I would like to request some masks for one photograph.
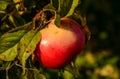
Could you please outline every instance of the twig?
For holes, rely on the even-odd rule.
[[[33,23],[31,22],[29,22],[25,24],[17,27],[13,29],[12,29],[5,33],[8,33],[21,29],[26,27],[31,24]]]
[[[60,2],[62,1],[58,0],[59,3],[58,8],[58,13],[60,13],[61,6]]]
[[[81,21],[83,30],[85,33],[87,37],[87,40],[90,40],[91,36],[91,33],[86,23],[86,20],[85,15],[83,18],[80,13],[78,14],[79,13],[74,13],[74,15],[78,17]]]
[[[0,67],[0,70],[6,70],[6,67]]]
[[[9,79],[8,72],[10,68],[10,64],[12,63],[9,63],[6,69],[6,79]]]

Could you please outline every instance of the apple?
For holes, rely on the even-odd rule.
[[[61,18],[60,21],[60,27],[58,27],[54,24],[53,23],[49,23],[48,26],[40,31],[41,35],[41,39],[39,43],[38,43],[34,52],[35,56],[36,59],[43,65],[48,68],[54,68],[52,69],[61,68],[65,66],[70,63],[74,58],[75,60],[76,55],[80,53],[80,51],[84,48],[85,44],[85,35],[81,28],[81,26],[75,21],[71,19],[67,18]]]

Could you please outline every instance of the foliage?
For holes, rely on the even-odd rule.
[[[118,10],[119,12],[118,5],[120,5],[116,2],[108,1],[100,0],[102,1],[88,0],[65,0],[67,1],[61,0],[0,0],[0,78],[3,79],[102,79],[100,78],[107,79],[119,79],[120,67],[120,56],[119,51],[120,53],[119,47],[120,33],[119,28],[120,18],[118,18],[119,15]],[[42,29],[54,18],[54,23],[59,26],[60,24],[60,18],[63,17],[68,17],[73,19],[80,23],[83,27],[87,23],[91,31],[92,36],[90,41],[88,41],[84,50],[76,58],[73,62],[64,68],[60,69],[48,69],[44,67],[40,64],[38,66],[38,63],[34,58],[33,52],[35,48],[41,37],[39,31]],[[89,31],[87,27],[86,26],[87,33],[87,37],[89,37]]]

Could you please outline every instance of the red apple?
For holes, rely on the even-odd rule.
[[[83,48],[85,44],[85,36],[81,28],[80,28],[81,26],[75,21],[71,19],[67,18],[62,18],[60,22],[60,27],[57,27],[55,24],[51,23],[47,25],[49,26],[40,31],[41,35],[42,35],[41,38],[40,42],[38,43],[34,53],[35,55],[35,56],[39,62],[43,65],[48,68],[61,68],[70,63],[76,56]]]

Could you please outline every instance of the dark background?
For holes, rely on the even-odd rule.
[[[119,43],[120,37],[120,10],[119,5],[120,5],[118,0],[117,1],[107,0],[92,0],[90,1],[88,0],[89,3],[86,5],[88,5],[86,13],[87,15],[87,19],[89,27],[92,33],[92,39],[94,43],[97,43],[97,45],[92,45],[94,46],[93,49],[94,50],[109,49],[115,51],[114,54],[119,54],[119,50],[120,46],[119,48],[120,42]]]

